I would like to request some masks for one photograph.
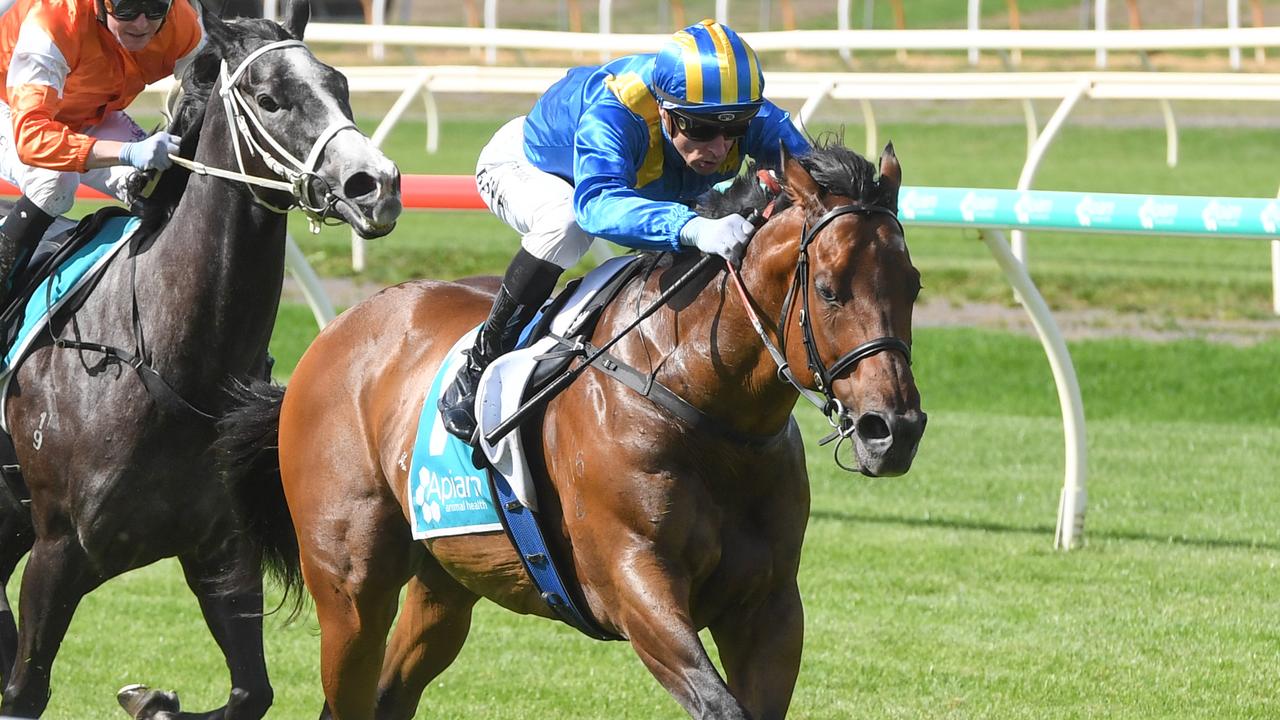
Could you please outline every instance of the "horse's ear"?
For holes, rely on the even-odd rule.
[[[310,0],[287,0],[284,9],[281,24],[293,37],[299,40],[303,39],[306,26],[309,20],[311,11]]]
[[[901,167],[894,150],[892,142],[888,142],[880,158],[879,168],[880,178],[878,183],[883,193],[884,200],[896,213],[897,207],[897,199],[901,183]]]
[[[201,23],[204,30],[206,43],[216,48],[218,56],[224,56],[228,45],[234,38],[234,33],[218,14],[206,11],[201,18]]]
[[[819,193],[820,189],[817,183],[803,166],[787,149],[784,144],[780,144],[780,164],[783,174],[787,193],[793,202],[803,207],[811,209],[820,207]]]

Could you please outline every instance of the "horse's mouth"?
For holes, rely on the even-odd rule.
[[[361,218],[356,221],[350,223],[355,232],[362,238],[368,240],[382,237],[392,232],[396,225],[395,221],[385,224],[377,224]]]
[[[365,155],[358,154],[348,147],[346,155],[334,149],[336,169],[328,174],[325,190],[327,194],[326,202],[363,239],[372,239],[388,235],[394,228],[403,208],[400,189],[401,175],[395,165],[375,148],[362,145],[356,148]],[[344,163],[338,161],[354,153],[358,160]]]
[[[402,207],[398,194],[393,196],[382,198],[372,203],[351,202],[338,204],[337,211],[359,236],[365,239],[373,239],[385,236],[395,229]]]

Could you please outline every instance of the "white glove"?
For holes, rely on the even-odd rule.
[[[718,219],[695,217],[687,222],[680,231],[680,241],[682,245],[692,246],[707,254],[715,254],[736,263],[749,239],[755,231],[755,226],[740,215],[732,214]]]
[[[143,140],[124,144],[120,152],[120,160],[125,164],[130,165],[139,170],[155,169],[163,170],[173,165],[169,155],[178,153],[181,138],[166,132],[160,131]]]

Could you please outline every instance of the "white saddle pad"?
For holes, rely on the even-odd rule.
[[[527,347],[505,354],[490,364],[482,376],[477,393],[477,417],[480,428],[482,450],[495,469],[508,479],[514,493],[523,505],[537,512],[536,500],[530,469],[519,431],[512,431],[492,446],[483,438],[519,408],[521,400],[539,356],[555,348],[558,344],[551,337],[544,337]],[[588,303],[615,274],[637,258],[633,256],[618,256],[603,263],[584,277],[575,292],[552,321],[551,332],[562,337],[574,333]]]

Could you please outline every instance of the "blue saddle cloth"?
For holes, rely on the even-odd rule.
[[[472,458],[483,459],[483,455],[446,431],[437,408],[440,394],[449,386],[465,359],[462,353],[473,345],[478,328],[461,337],[450,350],[433,380],[422,407],[412,455],[408,484],[413,537],[417,539],[503,530],[499,503],[493,498],[493,485],[497,484],[499,493],[508,493],[521,505],[534,509],[531,475],[526,468],[521,447],[515,446],[507,452],[509,462],[490,462],[481,467]],[[522,331],[516,348],[525,349],[544,324],[561,334],[567,331],[555,324],[571,325],[584,313],[590,314],[591,303],[611,280],[620,276],[625,279],[624,269],[634,266],[635,257],[618,257],[597,268],[580,281],[571,282],[559,298],[548,302]],[[512,387],[524,392],[535,359],[513,363],[522,374],[512,380]],[[491,365],[490,372],[500,369],[520,353],[514,351]],[[496,468],[493,484],[488,477],[490,467]]]
[[[463,351],[472,346],[478,327],[458,340],[446,356],[425,397],[413,450],[407,487],[413,537],[417,539],[485,532],[506,532],[543,601],[564,622],[593,638],[611,640],[622,638],[604,629],[583,609],[580,589],[567,585],[546,542],[537,517],[532,477],[515,432],[493,448],[484,443],[489,463],[481,469],[472,458],[485,457],[446,431],[437,408],[441,392],[450,385],[464,361]],[[533,338],[543,331],[562,336],[585,331],[599,310],[640,266],[635,257],[622,257],[606,262],[542,307],[539,314],[522,333],[518,349],[492,363],[481,378],[477,404],[486,406],[480,416],[482,430],[493,427],[513,416],[544,351]],[[500,399],[490,408],[484,398],[491,389]]]
[[[12,341],[0,367],[0,374],[6,382],[13,369],[32,346],[37,334],[82,284],[97,276],[123,246],[132,238],[140,223],[138,217],[121,215],[104,220],[96,234],[67,257],[35,288],[22,313]]]
[[[462,351],[472,345],[475,335],[474,330],[461,338],[451,350],[434,379],[425,399],[421,413],[411,461],[408,486],[412,519],[411,526],[413,537],[419,539],[474,533],[503,531],[486,472],[473,462],[473,448],[446,431],[437,408],[439,395],[452,381],[463,361]]]

